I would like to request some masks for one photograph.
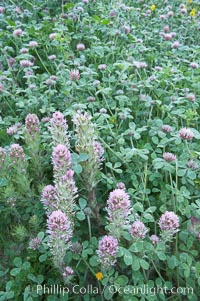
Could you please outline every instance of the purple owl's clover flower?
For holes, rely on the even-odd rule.
[[[53,256],[53,260],[55,267],[59,269],[62,274],[64,259],[67,250],[70,246],[70,241],[72,236],[71,223],[68,219],[65,213],[64,213],[60,210],[56,210],[58,211],[53,211],[48,218],[47,223],[47,233],[49,237],[49,240],[48,244],[50,248],[52,256]]]
[[[50,240],[58,237],[64,241],[67,242],[70,240],[71,236],[71,230],[70,228],[71,224],[69,220],[68,220],[66,216],[61,210],[56,210],[58,211],[53,211],[49,217],[47,223],[47,228],[48,228],[47,232],[49,235],[50,236]]]
[[[39,132],[39,129],[40,123],[38,118],[37,115],[33,114],[28,114],[25,119],[25,126],[29,134],[34,135],[34,134]]]
[[[24,161],[25,159],[25,155],[22,147],[18,144],[12,144],[10,147],[9,153],[9,157],[14,161],[16,162],[17,161]]]
[[[123,234],[123,232],[129,223],[129,216],[131,212],[129,195],[122,189],[115,189],[115,190],[111,192],[107,201],[107,205],[106,210],[108,214],[108,219],[109,223],[107,227],[108,231],[109,230],[110,234],[119,239]]]
[[[140,239],[141,237],[141,239],[145,238],[147,231],[148,231],[143,222],[139,221],[135,221],[132,225],[130,231],[131,236],[135,239]]]
[[[61,112],[57,111],[58,112],[53,113],[52,117],[50,120],[49,131],[50,129],[51,134],[53,139],[54,145],[62,144],[67,146],[68,148],[70,147],[68,131],[68,126],[63,114]]]
[[[58,202],[57,195],[55,187],[51,185],[46,185],[48,186],[45,186],[42,192],[42,197],[41,202],[43,203],[44,207],[46,210],[48,215],[54,211],[58,209]]]
[[[52,159],[54,171],[64,172],[65,170],[71,166],[71,156],[70,152],[65,145],[61,145],[61,144],[53,148]]]
[[[116,263],[116,255],[119,248],[118,244],[118,240],[112,236],[107,236],[106,234],[99,242],[99,244],[97,252],[99,259],[99,260],[103,267],[108,268],[112,266]]]

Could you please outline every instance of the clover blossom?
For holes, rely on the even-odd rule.
[[[166,153],[163,153],[163,159],[166,161],[171,162],[176,160],[176,156],[172,153],[168,152],[164,152]]]
[[[173,131],[172,130],[171,126],[167,125],[163,125],[162,127],[162,131],[165,133],[169,133]]]
[[[179,132],[180,137],[185,140],[189,140],[188,141],[193,139],[194,138],[194,134],[191,129],[187,128],[182,128]]]
[[[166,232],[172,235],[179,231],[179,218],[174,212],[170,211],[166,211],[160,218],[158,223],[160,228],[163,232]]]
[[[38,43],[35,41],[30,41],[29,43],[29,47],[32,48],[38,47]]]
[[[43,241],[39,238],[37,237],[32,239],[31,239],[29,243],[29,249],[36,250],[39,248],[42,242]]]
[[[195,161],[191,160],[190,159],[187,163],[187,167],[192,169],[193,170],[197,169],[198,167],[197,163]]]
[[[22,60],[18,63],[20,63],[21,67],[32,67],[34,64],[29,60]]]
[[[85,50],[85,45],[82,43],[78,43],[76,47],[76,48],[78,51],[82,51]]]
[[[23,33],[22,29],[20,28],[16,29],[13,31],[13,36],[17,37],[15,36],[21,36]]]
[[[16,134],[17,133],[19,128],[21,125],[21,123],[17,123],[11,126],[6,129],[7,134],[11,136]]]
[[[80,78],[80,73],[78,69],[73,69],[75,70],[71,70],[69,76],[70,76],[70,80],[73,81],[78,81]]]

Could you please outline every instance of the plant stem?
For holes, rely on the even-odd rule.
[[[175,197],[172,192],[173,200],[173,204],[175,214],[176,212],[176,202]],[[172,189],[173,189],[173,184],[172,177],[171,173],[169,173],[170,177],[170,181]]]
[[[35,47],[35,51],[42,65],[48,74],[50,75],[50,73],[43,62],[36,48]]]
[[[88,227],[89,233],[89,237],[91,241],[92,236],[91,227],[90,217],[88,214],[87,216]]]
[[[87,262],[83,257],[82,259],[88,268],[95,277],[96,277],[96,274]],[[104,300],[102,293],[101,286],[99,281],[97,281],[99,289],[101,301],[105,301]]]
[[[155,270],[160,278],[161,278],[162,281],[165,282],[164,278],[162,276],[158,270],[153,260],[151,260],[152,263],[155,269]]]

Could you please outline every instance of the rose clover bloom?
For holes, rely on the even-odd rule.
[[[33,250],[37,250],[40,246],[42,242],[43,241],[39,238],[38,237],[31,239],[29,243],[29,248]]]
[[[13,32],[13,36],[21,36],[22,34],[23,33],[21,28],[17,28],[19,29],[15,29]]]
[[[29,43],[29,47],[33,48],[38,47],[38,43],[35,41],[30,41]]]
[[[76,47],[78,51],[86,50],[85,49],[85,45],[82,43],[78,43]]]
[[[9,127],[8,127],[6,131],[8,135],[12,136],[13,135],[17,133],[18,131],[18,126],[17,125],[13,125]]]
[[[27,60],[21,60],[20,63],[21,67],[32,67],[34,65],[31,61]]]
[[[74,81],[78,81],[80,78],[80,73],[78,69],[73,69],[75,70],[71,70],[69,76],[70,76],[70,80]]]
[[[192,169],[193,170],[197,169],[198,167],[198,165],[194,162],[196,161],[190,160],[189,160],[187,164],[187,167]]]
[[[172,132],[172,127],[168,125],[163,125],[162,127],[162,131],[165,133],[169,133]]]
[[[64,277],[73,275],[74,272],[72,268],[68,266],[65,268],[65,272],[63,274]]]
[[[179,218],[174,212],[170,211],[166,211],[160,218],[158,223],[160,227],[160,228],[163,232],[167,231],[169,233],[173,235],[174,234],[180,230],[178,230],[179,226]]]
[[[189,140],[188,141],[193,139],[194,138],[194,134],[191,129],[187,128],[182,128],[179,132],[180,137],[185,140]]]
[[[163,159],[166,161],[171,162],[176,160],[176,156],[172,153],[168,152],[164,152],[166,153],[163,153]]]

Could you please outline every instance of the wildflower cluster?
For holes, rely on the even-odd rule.
[[[71,154],[69,150],[69,142],[67,129],[68,127],[64,118],[63,114],[59,112],[55,112],[50,120],[50,124],[49,128],[51,132],[54,146],[52,154],[52,158],[54,177],[54,185],[49,185],[45,186],[42,192],[42,197],[41,201],[43,204],[48,217],[47,225],[49,238],[49,245],[53,258],[54,265],[58,268],[63,275],[65,267],[63,262],[66,251],[70,246],[70,240],[72,236],[74,224],[74,202],[77,195],[77,190],[74,179],[74,172],[72,168]]]

